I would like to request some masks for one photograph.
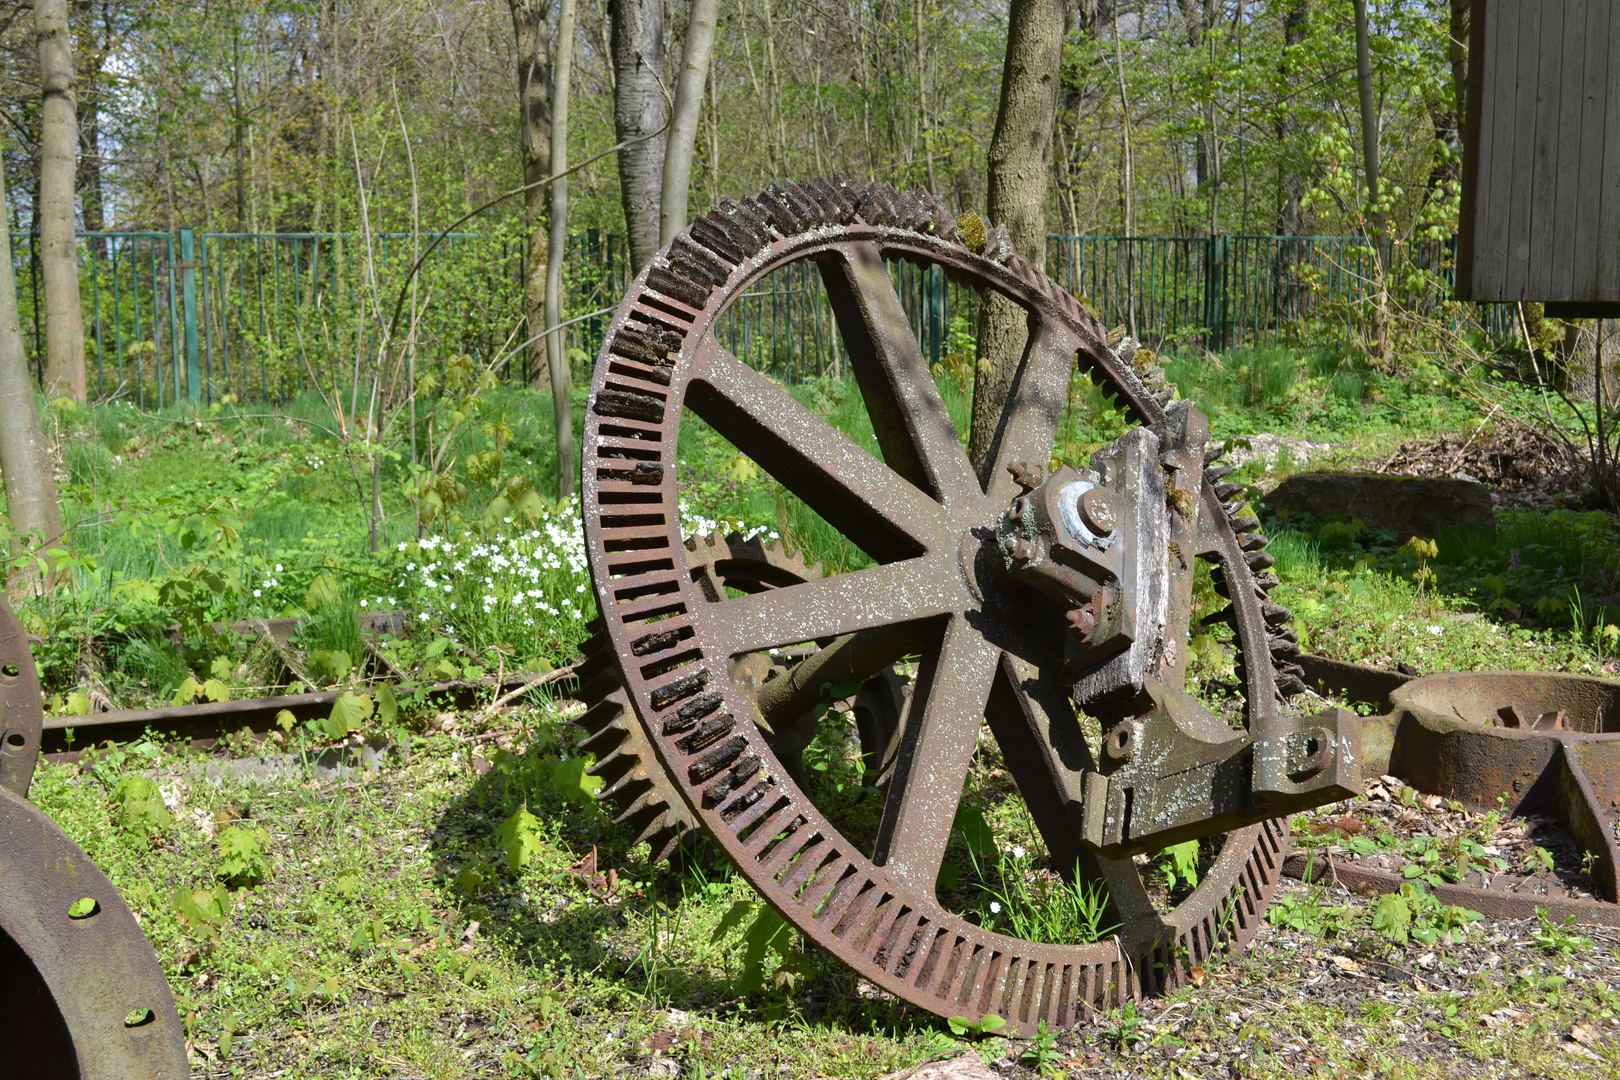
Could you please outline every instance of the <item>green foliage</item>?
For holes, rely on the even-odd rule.
[[[211,889],[194,889],[182,886],[175,891],[172,906],[175,913],[195,937],[201,940],[218,939],[221,929],[228,923],[231,907],[231,897],[224,885],[218,885]]]
[[[1405,945],[1410,937],[1430,946],[1442,938],[1449,942],[1453,935],[1466,932],[1469,925],[1483,918],[1482,914],[1459,906],[1442,904],[1420,883],[1408,880],[1398,892],[1381,896],[1375,906],[1372,921],[1373,928],[1393,942]]]
[[[1192,840],[1170,846],[1160,852],[1156,860],[1160,870],[1166,875],[1173,889],[1178,879],[1187,888],[1197,887],[1198,879],[1198,865],[1200,846],[1198,840]]]
[[[992,1012],[985,1014],[976,1021],[970,1021],[964,1016],[952,1016],[947,1019],[947,1023],[953,1034],[963,1038],[976,1039],[994,1035],[1005,1027],[1007,1022],[1004,1018]]]
[[[805,972],[805,956],[794,946],[795,932],[772,907],[752,900],[741,900],[731,904],[710,937],[711,943],[719,943],[746,921],[751,920],[742,934],[743,956],[736,987],[742,993],[761,992],[769,988],[792,991]]]
[[[238,888],[251,887],[262,883],[270,871],[270,835],[260,826],[247,827],[232,825],[220,830],[216,840],[222,858],[219,875],[227,883]]]
[[[1060,1056],[1055,1033],[1048,1029],[1045,1019],[1038,1020],[1036,1033],[1028,1047],[1019,1055],[1019,1063],[1043,1076],[1063,1076],[1057,1065]]]
[[[168,810],[157,784],[139,774],[122,777],[114,789],[112,797],[118,819],[124,827],[147,836],[152,836],[168,829],[174,822],[173,814]]]
[[[360,731],[376,709],[370,694],[345,691],[337,697],[327,718],[320,722],[321,729],[328,738],[338,740]]]
[[[543,848],[543,835],[539,820],[530,812],[526,802],[499,825],[494,832],[493,840],[504,859],[508,870],[514,874],[521,873]]]
[[[1565,957],[1593,948],[1592,939],[1574,933],[1570,928],[1575,925],[1575,917],[1569,916],[1562,924],[1554,923],[1546,908],[1536,908],[1537,927],[1532,931],[1532,938],[1538,947],[1548,954]]]
[[[1348,908],[1324,904],[1321,888],[1312,887],[1293,891],[1274,898],[1266,910],[1266,919],[1270,924],[1295,930],[1326,939],[1331,939],[1342,934],[1352,921],[1352,911]]]

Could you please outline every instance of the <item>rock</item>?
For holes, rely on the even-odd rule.
[[[1218,441],[1217,445],[1224,447],[1225,452],[1220,459],[1220,464],[1236,468],[1254,461],[1262,461],[1269,472],[1282,453],[1286,451],[1293,462],[1302,463],[1331,449],[1331,444],[1296,437],[1280,436],[1268,433],[1260,433],[1239,439]]]
[[[1368,530],[1392,529],[1402,540],[1412,536],[1434,538],[1440,531],[1472,526],[1487,532],[1495,532],[1490,490],[1481,483],[1448,478],[1392,476],[1366,473],[1306,473],[1287,478],[1266,497],[1265,504],[1269,512],[1308,513],[1324,520],[1339,517],[1359,520]]]
[[[946,1060],[929,1062],[912,1070],[906,1070],[886,1076],[882,1080],[1002,1080],[1000,1074],[990,1068],[977,1053],[967,1052]]]

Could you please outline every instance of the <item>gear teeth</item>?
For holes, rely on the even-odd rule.
[[[1267,591],[1280,585],[1280,580],[1277,575],[1268,571],[1264,571],[1256,574],[1254,578],[1257,587],[1263,591]]]
[[[1262,607],[1262,615],[1268,626],[1281,627],[1290,622],[1292,618],[1292,612],[1285,607],[1267,601]]]
[[[1257,519],[1250,517],[1240,517],[1233,520],[1231,524],[1234,532],[1240,535],[1257,531],[1260,524]]]
[[[687,231],[692,240],[714,254],[718,259],[734,267],[742,263],[748,253],[727,231],[723,219],[716,220],[719,216],[712,212],[704,217],[694,220]]]
[[[1203,617],[1200,621],[1201,626],[1208,627],[1223,624],[1232,624],[1234,616],[1234,606],[1228,606]]]
[[[1270,643],[1270,653],[1277,664],[1294,662],[1298,657],[1302,655],[1302,651],[1297,644],[1273,638]]]
[[[1299,640],[1297,632],[1291,628],[1286,628],[1268,627],[1269,636],[1275,641],[1283,641],[1297,645]]]
[[[1234,517],[1241,511],[1243,504],[1242,500],[1233,500],[1221,503],[1224,514],[1230,519]]]
[[[1239,542],[1241,550],[1246,552],[1262,550],[1270,543],[1265,535],[1255,532],[1239,533]]]
[[[1234,466],[1216,466],[1206,467],[1205,472],[1206,478],[1212,483],[1216,483],[1222,480],[1234,471]]]
[[[1287,699],[1304,692],[1307,688],[1302,676],[1302,669],[1301,674],[1297,675],[1279,671],[1276,681],[1280,697]]]
[[[1228,501],[1244,491],[1244,486],[1238,483],[1230,482],[1221,482],[1214,485],[1215,494],[1223,503]]]
[[[1252,570],[1268,569],[1275,565],[1275,556],[1265,551],[1245,553],[1245,560]]]

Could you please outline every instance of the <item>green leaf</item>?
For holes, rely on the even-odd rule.
[[[173,905],[175,911],[197,936],[210,938],[218,936],[218,928],[226,922],[230,911],[230,894],[222,884],[210,890],[204,890],[181,887],[175,893]]]
[[[1175,877],[1179,877],[1188,887],[1196,887],[1198,880],[1197,864],[1199,857],[1199,841],[1191,840],[1173,845],[1164,850],[1163,855],[1169,862],[1168,872]]]
[[[282,709],[277,712],[275,719],[275,723],[285,732],[290,734],[297,721],[295,715],[290,711],[286,709]]]
[[[561,761],[553,768],[551,781],[553,786],[566,800],[588,802],[593,801],[596,791],[602,787],[603,781],[600,777],[589,775],[586,771],[588,764],[584,757],[576,757]]]
[[[335,700],[330,714],[324,723],[325,730],[330,738],[340,739],[361,728],[365,720],[372,716],[374,709],[371,697],[366,694],[356,694],[351,691],[345,691]]]
[[[212,702],[227,702],[231,700],[231,693],[229,688],[224,682],[217,678],[210,678],[202,686],[202,695]]]
[[[494,835],[495,842],[504,855],[508,868],[514,873],[518,873],[532,861],[542,848],[542,838],[539,821],[524,804],[496,829]]]
[[[953,1016],[948,1018],[947,1023],[953,1034],[959,1037],[965,1036],[972,1029],[972,1023],[964,1016]]]
[[[769,954],[774,953],[785,962],[789,955],[788,941],[791,935],[789,926],[775,910],[768,906],[762,906],[757,917],[744,936],[745,950],[741,980],[744,990],[764,990],[764,963]]]
[[[228,658],[223,657],[217,657],[210,663],[210,675],[219,680],[228,680],[231,676],[234,669]]]
[[[960,868],[953,860],[943,860],[936,881],[936,893],[944,893],[954,890],[960,878]]]
[[[1397,944],[1407,944],[1412,923],[1412,911],[1405,899],[1398,894],[1383,895],[1374,906],[1372,927]]]
[[[354,869],[347,869],[339,872],[333,881],[332,889],[342,896],[348,897],[354,894],[361,887],[361,875],[359,871]]]
[[[178,707],[192,703],[198,695],[200,688],[194,677],[188,675],[181,683],[176,690],[171,705]]]
[[[331,573],[321,573],[314,578],[306,592],[304,607],[312,614],[317,614],[326,609],[340,605],[342,601],[342,587]]]
[[[375,688],[376,704],[376,718],[383,727],[390,727],[397,721],[399,709],[397,697],[392,687],[386,683]]]
[[[173,824],[174,818],[165,805],[161,792],[152,780],[138,775],[131,775],[121,779],[114,789],[113,798],[118,816],[125,827],[143,833],[165,830]]]
[[[730,931],[742,925],[744,921],[753,915],[757,906],[752,900],[738,900],[733,903],[722,918],[711,935],[711,944],[717,943]]]
[[[216,839],[222,858],[219,876],[228,882],[243,886],[258,884],[266,877],[269,869],[268,850],[271,838],[262,827],[229,826],[219,832]]]
[[[61,715],[68,715],[72,716],[87,715],[91,712],[91,703],[87,694],[77,689],[68,693]]]
[[[980,1033],[991,1034],[1006,1026],[1007,1021],[996,1013],[986,1013],[975,1026]]]
[[[962,835],[964,841],[969,850],[976,858],[987,859],[996,853],[994,834],[982,811],[972,807],[959,805],[956,812],[952,828]]]

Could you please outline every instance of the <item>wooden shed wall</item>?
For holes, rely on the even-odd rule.
[[[1458,296],[1467,301],[1620,302],[1620,3],[1615,0],[1474,0],[1458,274]]]

